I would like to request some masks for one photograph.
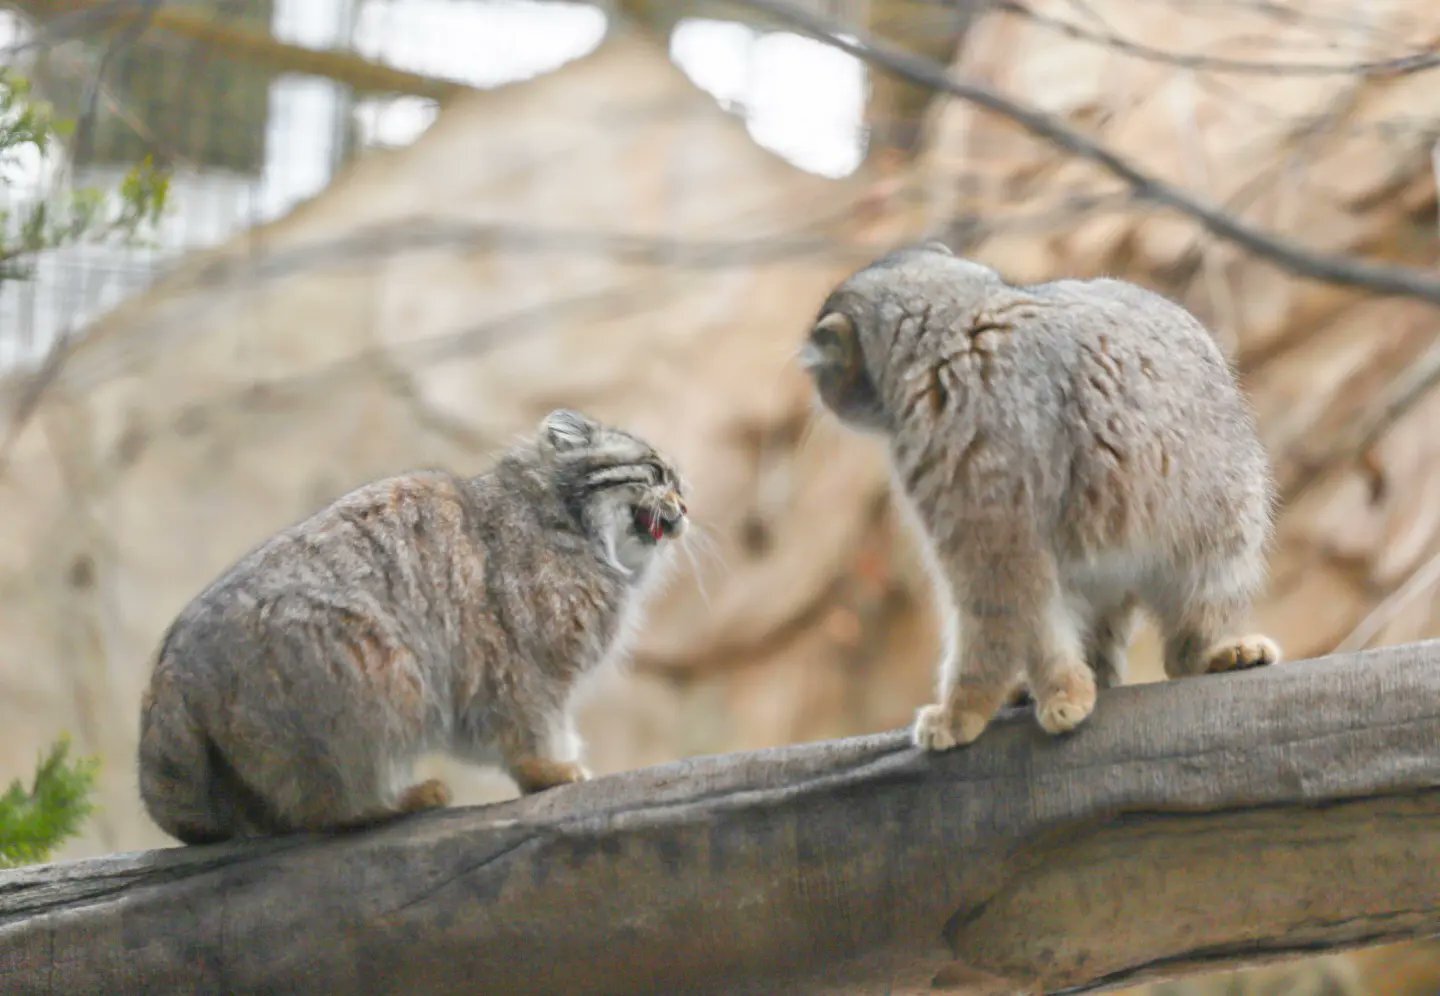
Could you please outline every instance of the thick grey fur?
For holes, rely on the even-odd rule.
[[[479,762],[500,761],[527,792],[587,777],[570,715],[571,694],[580,678],[617,654],[663,551],[686,528],[683,486],[673,467],[642,439],[564,409],[548,415],[535,436],[511,447],[488,472],[469,479],[442,472],[418,472],[366,485],[264,543],[224,573],[184,609],[164,637],[143,706],[139,758],[140,792],[159,826],[185,842],[208,842],[238,836],[361,825],[448,801],[448,789],[434,781],[412,786],[411,766],[422,753],[442,751]]]
[[[881,433],[889,442],[897,489],[923,537],[946,617],[946,647],[940,669],[940,702],[921,710],[914,733],[917,744],[941,750],[974,740],[1025,675],[1042,725],[1054,734],[1075,728],[1094,707],[1096,688],[1120,683],[1136,608],[1148,608],[1164,631],[1166,672],[1178,676],[1271,663],[1279,650],[1263,637],[1233,633],[1263,582],[1274,500],[1270,466],[1230,367],[1211,334],[1187,311],[1162,296],[1117,279],[1065,280],[1028,286],[1012,286],[993,270],[934,243],[893,252],[848,278],[825,301],[802,354],[824,404],[854,428]]]

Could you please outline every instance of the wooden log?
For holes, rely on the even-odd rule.
[[[1006,717],[968,749],[927,757],[898,733],[688,761],[611,777],[499,805],[416,816],[371,831],[144,853],[38,867],[0,875],[0,991],[10,993],[232,992],[575,993],[983,991],[1080,992],[1161,976],[1440,934],[1440,644],[1432,642],[1241,673],[1106,691],[1092,720],[1074,736],[1051,740],[1026,716]]]

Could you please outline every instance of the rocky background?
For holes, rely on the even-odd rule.
[[[26,774],[39,750],[65,731],[104,762],[100,810],[66,857],[167,844],[139,809],[132,766],[139,696],[161,631],[203,584],[254,543],[359,482],[422,465],[477,471],[506,440],[561,403],[631,426],[673,455],[692,481],[698,537],[648,617],[628,669],[595,682],[582,715],[594,767],[602,774],[672,759],[902,726],[930,693],[936,641],[926,585],[891,507],[881,452],[818,415],[792,356],[821,298],[852,269],[897,242],[931,234],[1021,280],[1106,273],[1141,282],[1179,298],[1217,329],[1253,398],[1284,492],[1270,588],[1256,619],[1296,660],[1342,648],[1414,640],[1440,632],[1439,310],[1428,304],[1311,282],[1207,234],[1194,222],[989,113],[875,76],[872,114],[876,147],[859,173],[837,181],[806,174],[766,151],[669,62],[662,16],[635,4],[594,54],[531,82],[450,97],[436,123],[411,147],[361,158],[313,201],[183,266],[88,329],[30,410],[9,405],[0,500],[0,780]],[[955,73],[1052,113],[1142,168],[1300,246],[1436,268],[1436,74],[1397,66],[1326,69],[1437,47],[1440,9],[1426,0],[1295,6],[1282,18],[1271,5],[1054,0],[950,15],[929,3],[890,4],[898,16],[869,22],[885,37],[951,59]],[[1151,993],[1432,993],[1440,989],[1440,956],[1412,945],[1150,988]],[[439,762],[468,803],[512,794],[505,778]],[[1160,677],[1150,632],[1134,647],[1133,681]],[[32,383],[18,375],[5,386],[13,403]]]

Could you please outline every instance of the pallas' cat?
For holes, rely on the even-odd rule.
[[[481,763],[499,761],[526,793],[587,778],[569,708],[576,681],[616,654],[666,547],[686,529],[685,489],[674,467],[641,438],[564,409],[546,417],[533,437],[513,446],[486,472],[470,479],[441,472],[419,472],[368,484],[272,538],[240,560],[186,606],[165,635],[143,703],[139,758],[140,790],[149,813],[167,833],[191,843],[278,832],[339,829],[448,803],[449,789],[435,779],[415,784],[411,765],[422,754],[438,750]]]
[[[1091,714],[1099,687],[1119,683],[1136,609],[1149,609],[1163,631],[1166,672],[1173,677],[1262,665],[1279,659],[1273,641],[1236,632],[1264,578],[1274,493],[1269,463],[1227,361],[1209,332],[1182,307],[1139,287],[1109,278],[1011,286],[994,271],[931,243],[888,254],[844,281],[825,301],[801,354],[822,400],[845,424],[886,436],[897,490],[922,536],[947,623],[938,702],[920,709],[913,733],[918,746],[941,751],[976,739],[1024,675],[1042,728],[1054,734],[1069,731]]]

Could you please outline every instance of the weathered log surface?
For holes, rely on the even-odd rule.
[[[1049,740],[1027,716],[1003,720],[970,749],[924,757],[897,734],[682,761],[488,807],[442,812],[339,838],[283,838],[243,845],[168,850],[46,866],[0,875],[0,992],[633,992],[968,991],[978,971],[1010,980],[1009,990],[1084,991],[1144,978],[1440,933],[1440,641],[1106,693],[1092,721],[1072,738]]]

